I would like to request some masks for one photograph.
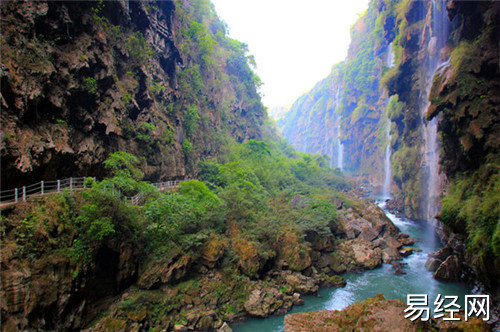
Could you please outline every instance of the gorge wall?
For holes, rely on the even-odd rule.
[[[261,127],[266,115],[256,89],[258,80],[248,65],[245,45],[226,36],[226,27],[217,17],[209,1],[169,1],[149,2],[127,1],[37,2],[7,1],[1,3],[2,19],[2,63],[1,67],[2,137],[1,155],[2,161],[2,189],[70,176],[105,176],[102,163],[110,153],[119,150],[128,152],[140,158],[146,178],[153,181],[194,176],[196,162],[206,156],[217,156],[231,140],[241,142],[261,137]]]
[[[331,165],[366,179],[375,184],[382,185],[384,181],[383,157],[388,143],[387,130],[388,122],[386,116],[387,94],[379,83],[382,76],[392,65],[392,50],[390,44],[393,37],[394,19],[380,16],[386,5],[382,2],[372,1],[369,9],[351,28],[351,42],[346,60],[333,66],[330,74],[310,91],[299,98],[290,109],[278,122],[283,135],[297,150],[328,155],[331,160]]]
[[[331,74],[308,93],[301,97],[278,122],[284,135],[297,149],[329,155],[334,166],[338,157],[334,152],[335,138],[339,129],[333,125],[336,111],[341,116],[340,139],[344,149],[343,167],[348,173],[365,179],[375,185],[381,186],[388,171],[384,166],[388,143],[391,154],[391,189],[395,199],[390,203],[408,216],[432,222],[437,217],[448,230],[461,234],[467,245],[467,263],[477,277],[491,289],[498,291],[500,252],[500,210],[498,206],[499,170],[499,50],[498,45],[500,3],[493,1],[462,2],[458,1],[392,1],[376,0],[371,2],[367,11],[352,28],[352,40],[347,60],[333,67]],[[342,91],[339,106],[332,112],[337,89]],[[334,87],[328,87],[326,82],[334,82]],[[305,135],[306,128],[315,128]]]

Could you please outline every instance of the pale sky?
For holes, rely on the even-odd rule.
[[[275,106],[290,106],[298,97],[312,88],[314,84],[328,75],[333,65],[345,59],[350,39],[350,29],[359,15],[367,9],[369,0],[311,0],[307,1],[289,0],[211,0],[219,17],[228,24],[230,36],[249,45],[249,54],[254,55],[257,65],[257,72],[264,84],[261,89],[264,105],[271,108]]]

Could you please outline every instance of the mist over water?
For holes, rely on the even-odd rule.
[[[424,67],[426,80],[426,93],[421,103],[420,114],[422,121],[422,135],[424,143],[424,150],[422,167],[423,181],[422,199],[424,208],[423,215],[427,223],[427,235],[433,247],[436,246],[435,228],[437,224],[435,217],[439,211],[440,205],[440,198],[443,187],[443,176],[439,171],[439,151],[438,120],[437,116],[428,122],[425,120],[426,114],[430,104],[429,97],[432,86],[434,75],[446,61],[441,59],[440,54],[442,49],[446,44],[449,32],[449,27],[450,23],[447,14],[445,0],[433,0],[431,10],[426,15],[431,15],[432,23],[431,37],[427,45],[428,57],[426,64]]]
[[[343,171],[343,146],[340,137],[341,137],[340,130],[341,117],[339,109],[339,106],[341,102],[342,94],[342,90],[338,86],[335,96],[334,127],[333,129],[334,133],[334,142],[336,142],[335,167],[339,168]],[[332,160],[334,159],[333,152],[332,154]]]
[[[385,150],[384,163],[384,181],[382,193],[382,197],[385,199],[389,199],[392,197],[391,186],[392,179],[391,160],[391,146],[390,123],[386,131],[387,135],[387,140],[388,142]]]

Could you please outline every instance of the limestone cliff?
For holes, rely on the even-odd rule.
[[[386,116],[387,94],[379,83],[382,76],[392,65],[392,56],[389,37],[392,32],[383,30],[394,28],[390,17],[386,19],[387,5],[382,1],[372,1],[368,10],[351,28],[351,42],[346,60],[333,66],[330,75],[321,81],[309,92],[300,97],[291,108],[278,122],[283,135],[300,151],[319,153],[330,156],[332,167],[338,167],[355,176],[360,176],[376,185],[382,185],[384,177],[383,162],[384,151],[389,142],[386,134],[389,123]]]
[[[383,174],[391,174],[393,200],[390,204],[408,216],[436,224],[436,216],[445,226],[440,227],[461,234],[466,243],[467,263],[474,273],[490,289],[498,292],[500,240],[498,196],[499,180],[499,89],[500,76],[498,63],[499,3],[494,1],[395,1],[373,0],[366,12],[352,28],[352,40],[348,56],[344,63],[335,66],[330,76],[297,101],[292,109],[279,122],[283,133],[298,149],[326,154],[332,158],[331,166],[339,166],[353,175],[367,179],[374,185],[382,184]],[[384,148],[388,145],[392,152],[390,172],[383,168]],[[339,88],[341,101],[336,111],[332,111],[332,102],[335,98],[335,87]],[[343,150],[343,154],[338,153],[336,141]],[[336,125],[335,116],[340,116],[340,126]],[[335,81],[333,89],[327,82]]]
[[[87,175],[100,177],[105,175],[101,162],[112,152],[122,150],[141,158],[146,178],[153,181],[176,178],[192,177],[196,171],[193,165],[204,156],[217,156],[228,140],[243,141],[261,136],[261,124],[266,116],[256,89],[255,77],[247,62],[245,45],[227,37],[225,25],[219,20],[208,2],[200,1],[123,1],[49,1],[45,2],[3,1],[1,5],[2,55],[1,63],[2,143],[1,148],[3,189],[44,180]]]

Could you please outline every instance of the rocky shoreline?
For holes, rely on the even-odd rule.
[[[50,323],[53,328],[73,328],[78,329],[143,331],[151,328],[172,329],[179,331],[220,329],[227,323],[238,322],[250,317],[265,317],[284,314],[295,305],[302,305],[302,295],[315,294],[321,287],[344,287],[346,281],[339,275],[345,272],[373,269],[385,263],[394,265],[395,273],[401,273],[400,259],[411,252],[412,238],[404,234],[388,219],[381,208],[374,204],[350,200],[347,204],[332,204],[337,207],[336,222],[330,224],[328,234],[311,228],[301,232],[291,229],[282,229],[268,251],[269,257],[256,243],[243,238],[237,224],[229,225],[225,234],[212,233],[193,250],[186,251],[174,248],[155,255],[144,256],[134,248],[133,234],[126,231],[112,236],[97,249],[90,270],[79,272],[66,252],[45,247],[38,249],[36,260],[25,255],[23,249],[13,237],[24,215],[37,205],[20,205],[19,216],[14,212],[4,225],[5,233],[1,246],[2,268],[1,275],[2,325],[12,330],[22,330],[36,322],[40,328],[46,328],[51,312],[60,312],[57,320]],[[51,230],[33,234],[41,241],[51,243],[55,241],[71,242],[73,231],[53,223]],[[48,213],[58,213],[60,208],[55,205]],[[294,204],[304,204],[298,198]]]
[[[92,330],[110,329],[114,326],[137,331],[156,326],[147,313],[153,309],[155,300],[139,308],[141,315],[134,314],[137,310],[137,303],[144,303],[140,299],[150,297],[152,293],[162,305],[171,308],[164,311],[161,326],[178,331],[225,329],[225,324],[240,322],[249,317],[263,318],[287,313],[292,307],[303,303],[302,296],[316,293],[322,287],[343,287],[347,283],[339,274],[350,271],[361,271],[375,268],[384,263],[396,262],[402,258],[403,248],[413,243],[413,239],[403,233],[388,219],[380,208],[373,204],[367,204],[363,210],[346,209],[339,207],[340,226],[333,230],[334,236],[325,237],[311,231],[305,236],[310,247],[297,251],[300,246],[293,246],[294,239],[287,239],[288,245],[293,244],[289,249],[286,245],[282,248],[282,253],[268,272],[257,278],[242,276],[235,278],[229,277],[227,273],[217,268],[222,254],[210,249],[216,247],[209,242],[205,244],[204,260],[201,266],[191,266],[188,259],[178,258],[174,261],[150,266],[147,271],[140,276],[138,283],[116,301],[107,315],[99,320]],[[260,264],[257,256],[239,264],[249,269]],[[175,278],[182,280],[190,279],[179,284],[172,283]],[[197,269],[196,277],[189,279],[188,275]],[[126,307],[127,302],[135,303],[133,310]]]

